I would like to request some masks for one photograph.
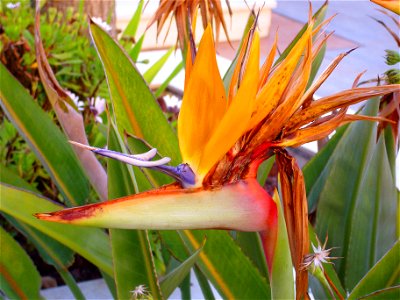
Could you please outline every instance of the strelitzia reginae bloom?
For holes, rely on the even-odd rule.
[[[110,201],[49,213],[40,213],[36,215],[40,219],[57,222],[111,228],[144,229],[226,229],[264,232],[273,245],[277,227],[277,207],[270,195],[260,186],[256,179],[258,167],[264,161],[276,153],[281,176],[282,192],[284,203],[294,202],[284,206],[290,240],[297,240],[291,248],[301,254],[294,256],[295,265],[301,268],[302,258],[308,252],[307,209],[301,171],[283,148],[289,146],[296,146],[325,137],[343,123],[363,118],[345,114],[347,107],[357,102],[398,89],[396,85],[361,88],[354,88],[314,101],[312,96],[346,54],[341,54],[311,86],[307,88],[313,61],[327,38],[318,34],[321,25],[314,29],[314,22],[311,18],[303,34],[287,56],[278,63],[273,64],[277,46],[277,40],[260,69],[260,38],[254,27],[248,34],[238,55],[236,66],[233,70],[229,86],[225,89],[217,67],[216,54],[211,27],[206,28],[196,54],[192,48],[187,56],[184,96],[178,122],[178,137],[183,163],[177,167],[166,166],[167,158],[151,162],[157,151],[153,150],[146,154],[135,156],[116,153],[108,150],[86,147],[94,152],[140,166],[155,169],[171,175],[177,182],[146,192]],[[271,258],[273,250],[266,255]],[[313,37],[317,41],[313,46]]]

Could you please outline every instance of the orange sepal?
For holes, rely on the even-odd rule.
[[[254,37],[249,54],[247,66],[241,84],[237,93],[234,97],[226,113],[214,131],[204,150],[199,167],[199,173],[206,175],[211,168],[228,152],[239,138],[246,132],[253,108],[253,102],[256,94],[259,74],[259,45],[260,41],[258,33],[255,32]]]
[[[224,115],[227,107],[227,103],[223,83],[218,69],[211,27],[208,26],[200,43],[199,50],[190,73],[183,99],[178,121],[178,130],[179,144],[184,163],[188,163],[196,173],[199,163],[204,147],[212,133]]]

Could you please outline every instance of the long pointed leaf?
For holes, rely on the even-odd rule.
[[[295,299],[295,279],[293,273],[293,265],[291,256],[287,231],[282,205],[278,193],[274,193],[274,200],[278,208],[278,233],[271,275],[271,290],[273,299]]]
[[[161,283],[161,287],[165,298],[168,298],[172,293],[181,283],[189,273],[191,268],[196,262],[200,253],[203,250],[204,242],[203,245],[191,255],[188,259],[183,262],[175,269],[166,275]]]
[[[153,63],[153,65],[143,74],[143,78],[145,79],[147,83],[151,83],[155,77],[160,71],[167,61],[169,57],[172,53],[174,49],[175,48],[170,48],[160,59]]]
[[[140,21],[142,13],[142,10],[144,5],[144,1],[142,0],[140,0],[134,13],[130,21],[124,31],[122,35],[122,36],[135,37]]]
[[[392,295],[396,295],[394,299],[400,297],[400,266],[399,261],[400,245],[400,241],[397,241],[393,247],[376,263],[373,267],[362,279],[356,286],[351,293],[347,299],[358,299],[363,296],[370,294],[378,290],[381,290],[385,288],[396,286],[397,291]]]

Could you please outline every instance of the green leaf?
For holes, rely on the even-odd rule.
[[[198,259],[198,257],[204,246],[204,241],[203,245],[197,250],[187,259],[183,262],[176,268],[165,276],[161,283],[161,288],[163,292],[164,298],[168,298],[172,293],[182,282],[189,273],[191,268],[195,264]]]
[[[46,263],[52,265],[57,268],[67,268],[73,263],[74,259],[74,254],[72,250],[64,246],[58,242],[25,223],[21,222],[10,216],[6,214],[4,214],[7,220],[19,231],[24,235],[33,243],[43,259]]]
[[[265,255],[263,250],[261,238],[257,232],[241,232],[237,231],[234,235],[236,235],[235,241],[242,250],[245,255],[249,258],[258,269],[260,273],[264,278],[268,279],[268,272]]]
[[[16,174],[14,171],[7,167],[1,164],[0,169],[0,180],[1,182],[27,190],[38,193],[37,189],[32,185],[27,182]]]
[[[123,36],[131,37],[135,37],[140,21],[142,13],[144,2],[143,0],[140,0],[134,13],[130,21],[124,31],[122,35]]]
[[[337,130],[335,134],[324,147],[324,148],[315,155],[303,168],[303,173],[305,181],[307,197],[308,197],[308,210],[311,214],[311,212],[315,211],[317,204],[318,197],[310,197],[309,195],[312,191],[316,194],[320,193],[319,188],[322,188],[322,185],[318,185],[318,181],[326,180],[327,171],[325,171],[325,167],[328,161],[345,131],[346,126],[342,126]]]
[[[393,292],[393,296],[397,295],[391,299],[399,299],[400,295],[400,266],[399,261],[400,245],[400,241],[397,241],[393,246],[371,269],[358,283],[353,290],[347,299],[359,299],[360,297],[364,297],[377,291],[396,286],[396,288]]]
[[[10,216],[4,213],[2,214],[7,220],[10,223],[20,232],[27,237],[27,239],[33,243],[41,256],[46,263],[54,266],[65,282],[70,288],[76,299],[84,299],[83,295],[72,276],[68,271],[67,267],[73,263],[74,257],[74,252],[60,243],[25,223],[21,222]],[[1,182],[11,185],[17,186],[33,192],[37,192],[35,188],[34,188],[21,178],[5,167],[0,168],[0,174]]]
[[[194,270],[196,277],[203,294],[204,298],[209,300],[213,300],[215,299],[214,294],[209,282],[205,276],[197,265],[195,265]]]
[[[169,57],[172,53],[174,49],[172,46],[162,57],[158,60],[143,74],[143,78],[145,79],[147,83],[151,83],[155,77],[160,71],[165,64]]]
[[[391,226],[398,221],[396,211],[397,213],[398,203],[396,197],[396,189],[391,172],[384,141],[384,136],[381,136],[375,148],[368,168],[365,170],[364,179],[356,201],[350,229],[351,238],[348,243],[347,255],[346,260],[345,283],[347,287],[354,287],[357,283],[368,271],[384,254],[390,247],[396,239],[396,228]],[[360,249],[363,249],[361,256]]]
[[[383,138],[381,137],[376,145],[376,124],[369,122],[357,122],[348,126],[340,139],[335,141],[336,145],[322,170],[321,175],[311,188],[308,195],[311,203],[318,203],[318,209],[316,229],[321,240],[327,235],[329,236],[328,247],[339,247],[333,250],[333,256],[344,257],[335,263],[339,276],[347,289],[352,289],[382,255],[386,252],[396,239],[396,228],[390,224],[395,224],[397,219],[396,214],[398,206],[396,199],[396,192]],[[364,110],[365,114],[376,115],[379,103],[378,99],[370,102]]]
[[[2,82],[0,86],[0,97],[2,100],[0,104],[7,116],[25,139],[29,146],[39,159],[65,198],[67,203],[74,206],[85,203],[89,193],[89,188],[87,179],[80,164],[65,137],[56,125],[52,123],[50,118],[38,105],[27,92],[23,86],[10,74],[3,64],[0,64],[0,70]]]
[[[9,299],[40,299],[42,298],[39,293],[41,284],[41,280],[40,275],[30,258],[16,241],[1,227],[0,230],[0,244],[1,248],[0,263],[0,290],[4,292]]]
[[[84,257],[95,265],[100,269],[111,275],[113,274],[112,268],[111,251],[106,233],[98,229],[62,224],[46,222],[36,219],[33,215],[39,212],[49,212],[59,210],[63,208],[50,200],[35,194],[17,189],[4,184],[0,183],[1,196],[0,211],[3,212],[51,237]]]
[[[133,62],[137,62],[138,60],[139,55],[141,51],[142,45],[144,40],[145,34],[143,34],[135,44],[129,51],[129,57],[131,58]]]
[[[173,165],[180,163],[180,154],[178,150],[178,144],[177,137],[161,111],[155,98],[144,80],[130,59],[119,45],[105,32],[98,26],[92,22],[90,25],[91,33],[99,55],[102,61],[108,81],[117,127],[121,136],[126,132],[130,133],[140,138],[145,138],[148,143],[159,150],[163,155],[171,157]]]
[[[185,230],[180,232],[182,238],[191,252],[199,248],[204,238],[208,240],[200,254],[200,258],[197,263],[202,271],[213,284],[218,291],[224,298],[233,299],[270,299],[271,297],[269,285],[265,277],[262,276],[247,256],[245,256],[228,232],[224,231],[212,230],[207,231],[201,230],[191,231]]]
[[[271,287],[272,299],[295,299],[295,279],[293,273],[293,266],[290,249],[287,230],[281,201],[277,192],[274,195],[274,200],[277,205],[278,211],[278,231],[276,244],[272,266],[271,279]]]
[[[133,230],[109,229],[112,248],[115,277],[118,299],[127,299],[131,296],[130,292],[140,285],[145,285],[149,290],[155,299],[162,298],[161,293],[156,275],[148,237],[146,231]],[[136,193],[133,183],[134,179],[128,170],[129,166],[115,160],[108,160],[108,176],[109,198],[112,199]],[[110,150],[120,151],[122,150],[119,144],[117,133],[111,128],[109,134],[108,146]]]

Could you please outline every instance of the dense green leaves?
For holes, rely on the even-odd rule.
[[[88,181],[84,173],[80,164],[66,138],[55,124],[53,124],[50,118],[39,106],[32,98],[21,84],[16,80],[2,64],[0,64],[0,70],[2,82],[0,89],[1,106],[18,131],[26,140],[52,178],[62,194],[64,195],[66,203],[73,205],[84,204],[88,196],[89,190]]]
[[[39,299],[41,298],[39,293],[41,282],[40,276],[33,263],[29,257],[18,243],[2,228],[0,228],[0,244],[1,248],[0,263],[0,290],[4,292],[9,299]]]
[[[305,174],[311,175],[315,182],[308,180],[308,195],[310,203],[314,204],[318,203],[316,230],[322,240],[327,235],[329,236],[328,247],[339,247],[333,250],[333,256],[343,257],[335,263],[338,274],[346,289],[352,289],[383,254],[389,249],[396,239],[395,225],[397,218],[396,214],[398,205],[396,198],[396,191],[383,135],[376,142],[377,132],[375,123],[362,121],[349,125],[328,143],[326,150],[319,154],[319,158],[314,159],[307,168]],[[365,114],[376,115],[379,103],[377,99],[370,102],[364,110]],[[309,169],[320,170],[319,177],[315,177]]]

